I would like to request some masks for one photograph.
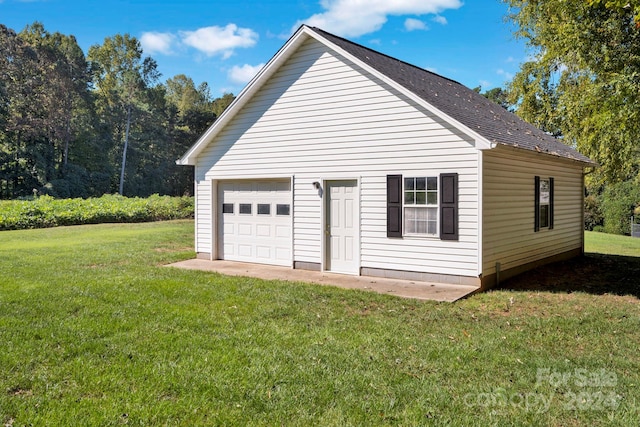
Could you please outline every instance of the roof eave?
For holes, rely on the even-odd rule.
[[[531,153],[532,154],[548,156],[558,160],[561,160],[576,164],[580,164],[583,168],[586,167],[599,167],[600,165],[592,160],[585,156],[585,160],[571,157],[550,152],[539,151],[535,151],[527,148],[514,146],[502,143],[495,143],[494,145],[498,150],[503,151],[514,151]]]

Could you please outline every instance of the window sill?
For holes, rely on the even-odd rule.
[[[440,239],[439,235],[435,234],[403,234],[402,238],[421,240],[427,239],[428,240],[440,240]]]

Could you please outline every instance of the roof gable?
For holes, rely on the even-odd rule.
[[[552,155],[581,162],[590,165],[596,165],[593,161],[549,135],[472,90],[454,81],[367,48],[319,29],[303,25],[287,42],[240,93],[235,100],[177,163],[182,164],[195,165],[197,157],[223,128],[308,37],[312,37],[330,48],[348,56],[350,60],[377,75],[393,83],[406,94],[413,95],[426,106],[466,133],[473,135],[479,143],[478,148],[490,148],[494,143]]]

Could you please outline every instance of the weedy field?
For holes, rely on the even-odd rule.
[[[587,232],[587,258],[544,267],[504,284],[502,288],[453,303],[420,302],[386,295],[305,284],[234,277],[163,267],[168,263],[192,257],[193,220],[152,223],[91,225],[0,232],[0,423],[7,425],[380,425],[575,425],[640,425],[640,325],[639,292],[640,240]]]

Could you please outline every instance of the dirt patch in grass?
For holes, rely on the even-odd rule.
[[[504,290],[562,292],[583,292],[598,295],[608,294],[640,298],[640,257],[636,257],[588,253],[583,256],[568,261],[556,263],[540,267],[508,280],[501,284],[499,288]]]

